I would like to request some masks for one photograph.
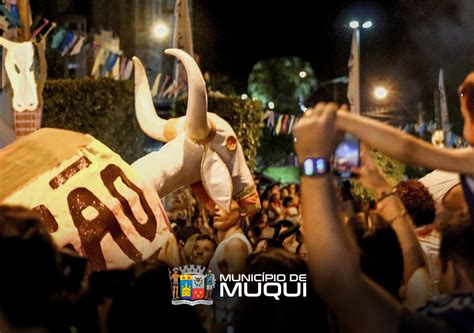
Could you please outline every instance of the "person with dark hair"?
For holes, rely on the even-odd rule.
[[[252,252],[252,247],[250,243],[243,233],[243,224],[245,221],[240,214],[237,202],[234,199],[231,204],[231,211],[227,212],[216,204],[214,215],[214,226],[218,231],[218,245],[210,262],[209,266],[215,274],[234,274],[242,272],[244,269],[247,256]]]
[[[447,321],[458,332],[472,332],[474,327],[474,230],[468,214],[457,212],[449,219],[440,225],[441,241],[439,255],[439,260],[441,264],[441,274],[439,288],[442,295],[431,300],[423,307],[417,310],[421,314]]]
[[[288,196],[284,198],[282,203],[284,212],[284,218],[294,223],[300,223],[301,217],[297,207],[294,205],[294,201],[293,197],[289,196]]]
[[[190,262],[193,264],[199,265],[207,267],[212,257],[217,246],[216,242],[213,238],[206,234],[200,234],[195,240],[193,248]]]
[[[299,184],[295,183],[291,183],[291,185],[290,183],[288,187],[289,189],[290,195],[299,195],[300,191],[300,189]]]
[[[280,185],[279,183],[275,183],[271,185],[270,186],[270,195],[275,193],[280,194],[281,192]]]
[[[429,191],[422,182],[415,180],[401,181],[395,188],[398,196],[404,205],[416,228],[417,237],[426,257],[434,296],[438,295],[438,288],[440,273],[439,265],[437,264],[439,253],[440,239],[440,235],[434,224],[436,213],[435,203]]]
[[[178,228],[175,235],[178,242],[180,259],[181,263],[186,263],[189,261],[190,257],[193,247],[195,238],[200,234],[200,230],[195,227],[185,225]]]
[[[358,246],[360,250],[360,263],[362,271],[369,277],[388,291],[395,298],[400,299],[399,292],[403,279],[403,254],[396,234],[389,224],[377,214],[372,214],[358,213],[349,220],[348,225],[353,232]]]
[[[294,183],[290,183],[288,187],[289,191],[289,195],[293,198],[293,200],[295,207],[298,207],[300,203],[300,191],[299,184]]]
[[[461,266],[466,273],[458,279],[459,285],[456,287],[463,289],[469,288],[470,283],[466,279],[474,280],[474,230],[473,226],[469,224],[468,218],[468,214],[462,213],[456,213],[449,221],[441,224],[440,229],[442,236],[440,248],[440,259],[442,264],[441,268],[444,274],[449,270],[457,270],[451,266]],[[451,289],[453,288],[446,284],[442,287],[445,289]],[[444,281],[444,283],[449,283],[448,281]]]
[[[218,230],[217,234],[218,238],[218,245],[210,262],[209,267],[217,278],[222,274],[240,274],[245,270],[247,257],[252,253],[252,246],[243,231],[243,225],[246,219],[241,215],[238,203],[234,200],[231,201],[230,213],[216,205],[214,215],[214,227]],[[234,298],[217,298],[214,300],[215,304],[215,321],[220,325],[226,325],[232,321],[233,315]]]
[[[0,260],[2,267],[0,277],[0,331],[7,332],[18,330],[48,331],[48,323],[51,319],[52,300],[60,277],[58,262],[57,251],[49,233],[40,221],[40,217],[28,209],[17,206],[0,206]]]
[[[255,224],[251,224],[248,229],[247,233],[247,237],[251,243],[253,248],[254,250],[259,240],[260,239],[262,235],[262,231],[259,225]]]
[[[283,218],[283,209],[280,198],[280,194],[279,192],[275,192],[270,195],[269,204],[268,210],[267,211],[270,221],[275,222]]]
[[[354,246],[339,220],[336,208],[333,180],[328,168],[322,168],[316,175],[301,176],[305,243],[308,249],[308,263],[315,288],[321,297],[335,314],[341,327],[350,332],[394,332],[431,332],[472,332],[474,328],[474,268],[470,265],[474,251],[472,247],[462,250],[458,247],[462,238],[455,237],[452,243],[456,250],[445,256],[441,256],[443,266],[442,279],[446,281],[446,294],[436,298],[436,305],[429,303],[417,313],[406,309],[387,292],[361,272]],[[336,123],[336,119],[341,113],[337,112],[337,105],[331,104],[326,105],[322,104],[315,107],[298,122],[295,129],[295,148],[301,165],[307,159],[321,159],[326,166],[342,135]],[[405,257],[405,251],[412,237],[406,225],[407,213],[393,192],[382,193],[378,201],[385,201],[383,211],[389,217],[383,216],[396,229],[407,229],[405,234],[397,232]],[[420,264],[414,255],[415,265],[409,263],[409,267],[414,268]],[[472,224],[466,231],[472,232]],[[474,246],[474,242],[470,242],[469,246]],[[441,244],[443,249],[443,232]]]
[[[303,260],[297,256],[283,249],[270,249],[267,251],[249,256],[247,274],[281,274],[288,276],[291,274],[305,274],[308,276],[307,289],[308,293],[306,297],[299,297],[295,298],[285,297],[281,297],[279,301],[268,297],[240,298],[236,313],[235,324],[235,332],[272,332],[276,333],[285,332],[305,332],[310,328],[316,332],[329,332],[329,327],[325,308],[311,286],[308,271]],[[252,284],[249,288],[253,288]]]
[[[416,227],[420,227],[432,224],[435,218],[435,204],[433,198],[424,184],[417,180],[407,180],[399,183],[396,187],[397,194],[402,202]]]

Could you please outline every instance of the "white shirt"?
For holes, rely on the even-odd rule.
[[[211,260],[209,264],[209,267],[219,280],[220,274],[222,274],[218,264],[222,259],[225,246],[232,240],[237,238],[241,240],[247,247],[248,253],[249,255],[252,251],[252,247],[249,241],[243,234],[239,233],[235,233],[235,234],[226,239],[225,239],[219,243]]]
[[[436,213],[437,215],[443,212],[445,209],[442,203],[442,201],[445,196],[452,188],[461,183],[460,178],[458,173],[456,173],[438,170],[434,170],[434,171],[430,173],[419,179],[428,189],[431,194],[436,205]]]

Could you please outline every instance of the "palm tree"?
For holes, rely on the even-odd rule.
[[[257,98],[266,105],[272,101],[279,113],[295,113],[300,110],[298,104],[307,97],[317,84],[317,80],[314,76],[314,72],[310,64],[298,57],[286,57],[284,58],[274,58],[261,61],[255,64],[249,76],[248,92],[252,98]]]

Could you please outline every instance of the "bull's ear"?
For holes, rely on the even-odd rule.
[[[15,46],[15,42],[10,41],[2,37],[0,37],[0,46],[2,46],[7,49],[11,49]]]
[[[202,182],[207,193],[214,202],[225,211],[230,212],[230,204],[231,206],[233,188],[231,175],[227,167],[218,154],[208,145],[205,150],[201,164],[201,170],[200,170]]]

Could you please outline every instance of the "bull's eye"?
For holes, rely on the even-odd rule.
[[[20,72],[21,72],[19,67],[15,64],[14,67],[17,73],[20,74]]]
[[[33,62],[30,67],[29,70],[31,72],[33,72],[35,68],[35,63]]]

